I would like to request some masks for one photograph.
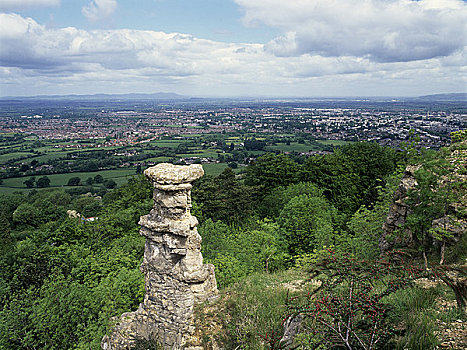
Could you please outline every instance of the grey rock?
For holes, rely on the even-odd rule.
[[[175,165],[167,163],[161,163],[157,165],[149,168],[144,171],[144,173],[149,180],[160,185],[168,185],[189,184],[195,180],[203,176],[204,172],[202,165],[198,164],[194,164],[189,166]]]
[[[147,238],[141,271],[145,274],[145,296],[137,311],[123,314],[110,334],[102,338],[101,347],[106,350],[121,350],[131,348],[137,338],[151,339],[166,349],[184,349],[187,341],[194,332],[193,317],[193,309],[195,305],[215,297],[218,293],[213,264],[203,264],[201,249],[201,238],[197,231],[198,220],[191,214],[191,182],[202,176],[204,172],[201,165],[177,166],[170,164],[160,164],[146,170],[145,174],[154,185],[154,206],[150,213],[140,218],[140,234]]]
[[[294,340],[300,329],[300,327],[303,321],[303,316],[304,315],[300,314],[290,316],[285,320],[284,325],[284,336],[280,339],[279,343],[283,348],[288,349],[292,347]]]
[[[412,245],[413,241],[412,233],[408,230],[403,228],[405,224],[407,216],[409,213],[405,200],[407,199],[409,190],[414,188],[417,184],[415,177],[415,173],[421,166],[407,166],[405,170],[404,174],[394,195],[394,201],[391,205],[385,222],[383,224],[383,233],[379,240],[379,247],[381,252],[386,252],[392,249],[395,244],[401,244],[407,246]],[[403,230],[403,234],[397,234],[399,230]],[[393,241],[388,240],[387,238],[393,236]]]

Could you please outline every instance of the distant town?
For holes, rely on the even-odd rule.
[[[24,177],[42,175],[101,172],[103,176],[122,180],[146,167],[162,161],[177,163],[200,163],[211,164],[207,171],[215,175],[228,166],[240,171],[242,166],[246,165],[265,152],[286,153],[293,157],[307,157],[332,151],[334,147],[350,142],[369,141],[396,148],[415,140],[418,147],[439,148],[448,144],[450,133],[467,127],[466,105],[462,102],[439,103],[435,105],[428,102],[343,100],[334,101],[286,100],[256,101],[223,100],[153,101],[31,101],[23,102],[2,100],[0,105],[0,176],[3,180],[2,187],[11,191],[24,188]],[[51,183],[56,186],[67,186],[66,176]]]

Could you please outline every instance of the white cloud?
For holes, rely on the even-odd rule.
[[[465,73],[466,51],[457,51],[450,56],[405,62],[376,62],[369,57],[358,57],[353,55],[329,56],[309,53],[293,56],[276,56],[269,45],[226,43],[196,38],[187,34],[134,30],[82,30],[72,27],[55,29],[44,26],[31,19],[15,14],[0,14],[0,95],[51,93],[136,92],[165,90],[194,95],[216,94],[231,95],[309,95],[384,94],[393,95],[442,91],[461,91],[465,85]]]
[[[60,6],[60,0],[0,0],[0,11],[14,11],[19,10],[30,7],[40,7],[45,6],[43,7]]]
[[[349,56],[367,57],[372,60],[391,62],[429,59],[435,57],[448,56],[465,45],[467,17],[467,6],[463,0],[286,0],[234,0],[245,9],[244,23],[252,25],[260,23],[283,30],[283,35],[271,41],[266,47],[269,51],[279,56],[294,56],[308,53],[326,56]]]
[[[87,19],[91,21],[95,21],[106,18],[112,15],[116,9],[117,5],[117,0],[93,0],[87,5],[82,8],[82,13]]]

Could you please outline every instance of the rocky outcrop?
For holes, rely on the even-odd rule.
[[[467,140],[460,140],[462,141],[451,145],[449,154],[445,158],[448,164],[445,169],[448,172],[438,177],[438,183],[441,189],[448,185],[454,193],[455,200],[449,202],[445,215],[432,220],[431,225],[433,232],[439,231],[446,232],[445,236],[449,237],[450,243],[454,243],[461,236],[467,232],[467,187],[464,185],[467,184]],[[379,247],[382,253],[391,250],[394,246],[403,247],[410,247],[414,245],[414,237],[412,232],[405,227],[407,216],[410,212],[410,208],[406,203],[408,196],[410,190],[416,189],[418,184],[415,175],[416,171],[420,169],[422,165],[411,165],[406,168],[398,188],[395,193],[393,202],[390,207],[388,215],[383,225],[383,233],[379,241]],[[433,245],[440,244],[440,242],[433,238]]]
[[[409,190],[414,188],[417,184],[415,173],[421,166],[407,166],[403,176],[395,193],[393,202],[390,207],[386,220],[383,224],[383,233],[379,241],[379,245],[380,251],[385,252],[390,250],[395,245],[401,245],[410,246],[414,240],[411,231],[404,227],[409,210],[409,209],[405,202],[407,199]],[[403,233],[399,234],[401,230]]]
[[[191,206],[191,182],[202,176],[204,172],[201,165],[180,166],[164,163],[147,169],[144,173],[154,186],[154,206],[150,213],[140,218],[140,234],[146,237],[144,257],[141,269],[145,276],[145,296],[137,311],[123,314],[110,335],[103,338],[101,345],[103,350],[130,349],[136,339],[151,339],[158,342],[165,349],[182,349],[194,330],[193,321],[193,309],[196,304],[208,300],[218,294],[213,265],[203,263],[201,252],[201,238],[196,229],[198,221],[190,212]]]

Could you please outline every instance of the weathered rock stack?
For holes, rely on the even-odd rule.
[[[164,349],[182,349],[194,330],[192,319],[194,305],[217,295],[217,290],[213,265],[203,263],[203,258],[201,254],[201,238],[196,229],[198,221],[190,212],[191,206],[191,182],[203,176],[204,172],[201,165],[180,166],[164,163],[147,169],[144,173],[154,186],[154,206],[150,213],[140,218],[140,234],[146,237],[144,257],[141,269],[145,276],[145,296],[137,311],[124,314],[110,335],[103,338],[101,346],[104,350],[129,349],[137,339],[156,339]]]

